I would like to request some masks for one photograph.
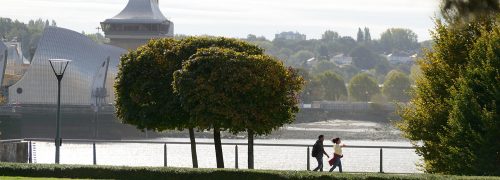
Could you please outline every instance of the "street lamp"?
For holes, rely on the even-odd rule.
[[[71,60],[63,59],[49,59],[49,62],[56,77],[58,81],[58,88],[57,109],[56,130],[55,144],[56,148],[55,157],[55,163],[59,165],[60,153],[61,138],[60,135],[60,109],[61,89],[61,81],[68,65]]]

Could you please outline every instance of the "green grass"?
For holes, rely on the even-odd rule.
[[[42,178],[26,177],[22,177],[16,176],[18,177],[8,176],[0,176],[0,179],[3,180],[26,180],[30,179],[31,180],[31,179],[38,180],[49,180],[64,179],[62,178]]]
[[[97,179],[170,179],[175,180],[179,179],[228,180],[264,180],[268,179],[272,180],[291,179],[325,180],[328,179],[374,179],[378,180],[389,179],[395,180],[426,179],[500,179],[500,177],[447,176],[443,175],[415,174],[391,174],[369,173],[337,173],[297,171],[250,170],[220,169],[202,169],[180,168],[146,167],[99,166],[77,165],[62,165],[32,164],[0,163],[0,176],[9,176],[16,179],[15,176],[26,177],[43,177],[66,178]]]

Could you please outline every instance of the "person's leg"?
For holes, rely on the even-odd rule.
[[[323,160],[321,157],[318,161],[320,168],[320,172],[323,172]]]
[[[333,165],[329,171],[330,172],[331,172],[338,166],[339,158],[337,158],[333,163]]]
[[[340,157],[338,161],[339,163],[338,164],[339,168],[339,172],[342,173],[342,164],[340,159]]]
[[[317,167],[312,171],[316,171],[323,168],[322,165],[322,158],[320,157],[316,157],[316,159],[318,164]]]

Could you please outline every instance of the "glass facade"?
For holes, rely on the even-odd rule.
[[[72,105],[90,105],[91,97],[91,88],[92,78],[97,72],[103,61],[110,56],[110,61],[107,79],[107,86],[108,96],[105,102],[112,103],[114,98],[113,91],[113,84],[116,73],[120,55],[126,52],[125,50],[114,46],[98,44],[80,33],[65,29],[56,27],[47,27],[43,34],[30,66],[22,78],[15,84],[9,87],[9,95],[8,99],[10,104],[55,104],[57,100],[57,81],[48,61],[50,59],[68,59],[73,61],[70,63],[62,80],[61,91],[61,104]]]

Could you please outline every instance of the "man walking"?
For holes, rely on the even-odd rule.
[[[323,145],[324,137],[323,135],[319,135],[318,139],[316,142],[313,146],[312,153],[312,157],[315,157],[318,163],[318,166],[312,171],[316,171],[320,170],[321,173],[323,170],[323,154],[327,156],[329,159],[329,155],[325,152]]]

